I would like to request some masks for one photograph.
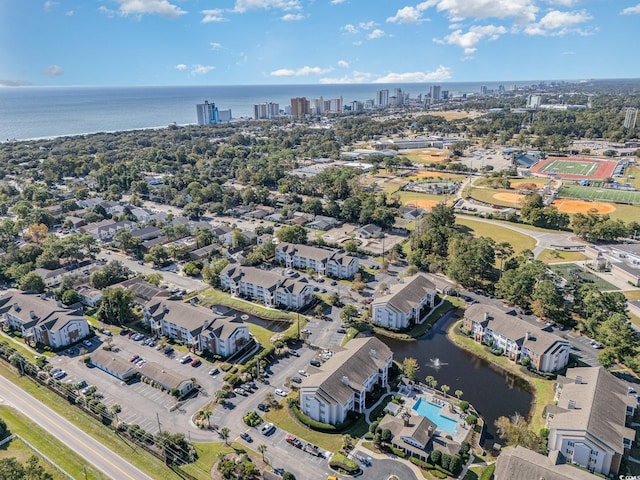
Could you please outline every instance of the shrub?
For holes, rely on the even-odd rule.
[[[430,459],[432,463],[436,465],[440,465],[441,460],[442,456],[442,452],[439,450],[433,450],[430,455]]]
[[[463,441],[460,448],[459,453],[464,456],[468,454],[471,448],[469,442],[465,441]]]
[[[464,412],[466,412],[469,408],[470,405],[469,404],[467,401],[460,401],[459,404],[459,408]]]
[[[232,367],[233,365],[225,362],[220,365],[220,369],[225,372],[229,371]]]
[[[369,432],[373,434],[377,432],[376,431],[379,425],[379,422],[375,421],[371,423],[369,427]]]
[[[441,460],[440,464],[444,470],[449,470],[450,462],[452,458],[452,456],[447,453],[442,452]]]
[[[493,476],[493,474],[495,470],[495,463],[490,465],[482,472],[482,473],[479,480],[490,480]]]
[[[427,469],[429,466],[430,465],[426,462],[416,457],[411,456],[409,459],[410,462],[423,469]]]
[[[476,415],[470,414],[465,418],[466,423],[470,425],[474,425],[477,424],[478,419]]]
[[[445,473],[438,470],[433,469],[428,471],[434,477],[440,479],[447,479],[449,475],[448,475]]]
[[[463,465],[462,459],[459,455],[455,455],[450,459],[449,469],[453,475],[457,477],[462,471]]]
[[[296,480],[296,478],[291,472],[285,471],[282,477],[282,480]]]
[[[400,449],[393,447],[391,447],[391,449],[392,453],[401,458],[405,458],[406,456],[406,452]]]
[[[243,417],[243,419],[244,423],[249,426],[253,427],[259,424],[262,420],[260,416],[254,411],[252,411]]]

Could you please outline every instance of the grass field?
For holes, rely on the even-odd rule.
[[[594,162],[570,160],[563,160],[560,159],[552,161],[540,169],[540,173],[545,173],[568,174],[575,175],[590,176],[594,174],[598,168],[599,164],[598,162]]]
[[[625,291],[623,292],[625,296],[628,300],[640,300],[640,290],[631,290],[629,291]]]
[[[574,263],[569,263],[567,264],[561,264],[551,265],[550,267],[553,272],[563,277],[568,281],[578,278],[581,280],[581,283],[590,283],[596,286],[601,291],[617,291],[620,289],[586,269]]]
[[[537,259],[547,264],[554,263],[579,261],[587,259],[587,257],[584,253],[580,252],[562,251],[559,250],[545,249],[538,255]]]
[[[33,450],[19,438],[15,438],[1,447],[0,448],[0,460],[10,458],[14,458],[24,466],[30,457],[35,456],[38,460],[38,465],[43,467],[44,471],[51,475],[53,480],[63,480],[68,478],[61,473]],[[4,479],[5,477],[0,477]]]
[[[504,227],[490,223],[482,222],[466,218],[456,217],[456,224],[462,225],[470,229],[474,235],[488,237],[494,239],[496,243],[507,242],[512,245],[516,254],[526,249],[532,250],[536,247],[536,242],[534,238]]]
[[[513,191],[504,189],[480,188],[472,188],[466,193],[470,196],[475,199],[485,203],[506,207],[519,207],[518,202],[509,201],[494,197],[500,194],[513,195]]]
[[[640,204],[640,191],[628,191],[613,189],[608,189],[596,187],[591,187],[572,185],[562,186],[559,192],[560,197],[606,201],[615,202],[621,202],[635,204]]]

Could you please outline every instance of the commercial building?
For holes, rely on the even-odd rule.
[[[376,96],[375,105],[379,108],[387,107],[389,104],[389,91],[388,89],[384,89],[376,92]]]
[[[381,296],[377,296],[372,303],[372,323],[388,328],[397,329],[405,329],[414,324],[421,324],[434,306],[436,291],[435,285],[422,274],[418,274],[405,283],[399,283],[390,287]]]
[[[271,306],[281,306],[294,309],[299,309],[309,304],[313,299],[314,286],[310,285],[306,280],[300,279],[270,271],[266,271],[258,268],[229,263],[222,271],[220,275],[220,281],[223,289],[228,289],[233,296],[242,296],[254,299]]]
[[[549,456],[561,456],[566,461],[603,475],[618,474],[623,456],[631,447],[636,435],[635,430],[626,426],[626,421],[634,417],[637,399],[630,395],[626,384],[601,367],[581,367],[568,369],[565,376],[559,376],[556,384],[554,405],[548,405],[546,410],[549,433],[548,442]]]
[[[346,419],[348,412],[353,411],[359,413],[364,413],[367,394],[372,391],[375,385],[386,387],[388,383],[388,374],[392,363],[393,353],[384,343],[374,337],[352,339],[346,346],[345,349],[334,353],[316,373],[313,373],[301,381],[299,394],[301,411],[309,417],[317,421],[333,425],[341,423]]]
[[[473,338],[480,343],[491,345],[494,350],[502,349],[503,354],[514,362],[520,362],[524,359],[528,359],[532,367],[542,372],[553,372],[563,368],[568,364],[570,346],[567,341],[557,336],[539,329],[535,330],[531,325],[516,316],[507,314],[492,305],[475,304],[468,307],[465,312],[464,323],[464,329],[472,333]]]
[[[210,103],[206,100],[205,103],[196,105],[197,113],[197,124],[200,125],[219,124],[218,110],[214,103]]]
[[[254,119],[268,119],[276,117],[280,115],[280,109],[278,103],[266,103],[258,104],[254,105]]]
[[[291,108],[290,115],[293,117],[302,117],[310,114],[310,102],[304,97],[297,97],[295,98],[291,98]]]
[[[38,343],[56,349],[61,349],[79,341],[89,335],[89,326],[81,308],[70,308],[43,295],[26,293],[11,289],[0,298],[0,322],[12,329],[20,331],[24,339],[29,343]]]
[[[248,327],[240,319],[233,316],[226,316],[216,315],[208,309],[191,305],[177,300],[173,300],[163,297],[154,297],[145,304],[143,312],[145,320],[154,334],[182,341],[190,348],[203,351],[207,350],[213,354],[217,354],[226,357],[231,356],[249,342],[250,338]]]
[[[321,275],[328,275],[337,278],[351,278],[358,272],[359,266],[359,262],[358,258],[338,251],[298,244],[286,243],[282,243],[276,246],[275,255],[275,260],[288,268],[306,269],[311,268]]]

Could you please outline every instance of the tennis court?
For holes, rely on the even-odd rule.
[[[574,185],[570,185],[561,187],[558,197],[593,200],[598,201],[618,202],[632,204],[640,204],[640,191],[631,191],[615,189],[610,189],[595,187],[580,186]]]

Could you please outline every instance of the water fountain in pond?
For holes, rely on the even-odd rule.
[[[445,366],[449,364],[445,362],[441,362],[439,358],[434,358],[436,359],[430,359],[429,364],[428,366],[437,370],[443,366]]]

